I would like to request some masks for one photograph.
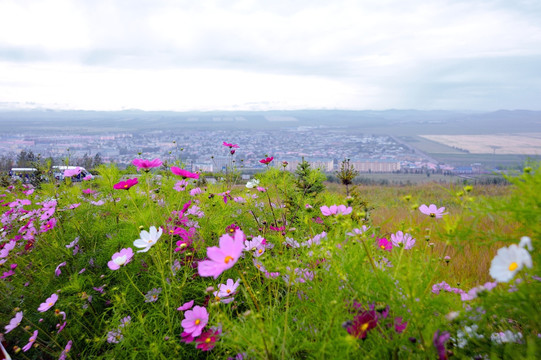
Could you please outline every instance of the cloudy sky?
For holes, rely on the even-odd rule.
[[[522,109],[541,110],[541,0],[221,0],[0,0],[0,108],[15,104],[20,107],[41,106],[56,108],[109,110],[123,109],[168,110],[341,108],[346,109],[436,109],[469,110]]]

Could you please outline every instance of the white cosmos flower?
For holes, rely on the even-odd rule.
[[[148,233],[145,229],[140,232],[140,238],[134,241],[133,245],[138,248],[142,248],[143,249],[136,252],[146,252],[155,244],[162,234],[163,230],[160,227],[158,231],[155,226],[151,226]]]
[[[247,188],[252,188],[257,187],[260,183],[260,181],[256,179],[251,179],[253,180],[249,180],[246,185]]]
[[[515,275],[519,271],[525,266],[531,269],[532,265],[532,258],[527,250],[514,244],[513,243],[510,247],[504,247],[499,249],[496,256],[493,258],[489,272],[492,278],[499,282],[509,282]]]

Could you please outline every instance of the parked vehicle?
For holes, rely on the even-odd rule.
[[[30,182],[30,180],[34,177],[39,174],[39,171],[35,168],[12,168],[9,173],[9,176],[13,179],[19,181],[26,182]]]

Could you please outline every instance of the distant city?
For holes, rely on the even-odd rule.
[[[219,116],[215,114],[199,115],[187,114],[171,126],[171,119],[160,117],[156,122],[156,114],[139,113],[131,118],[119,120],[117,115],[108,120],[107,114],[100,114],[88,121],[71,114],[74,119],[71,124],[64,114],[57,119],[41,119],[43,113],[36,114],[33,126],[27,125],[32,113],[25,112],[17,118],[11,113],[0,113],[0,122],[5,130],[0,136],[0,155],[16,160],[21,151],[30,152],[43,159],[52,158],[57,165],[69,158],[70,165],[82,165],[83,160],[97,157],[103,162],[117,163],[121,168],[128,166],[134,158],[159,159],[169,164],[181,163],[190,171],[220,172],[230,165],[244,171],[257,171],[266,167],[258,161],[268,156],[274,156],[273,166],[283,166],[287,170],[295,170],[302,158],[326,172],[338,171],[342,160],[347,159],[361,173],[410,172],[459,173],[479,173],[493,171],[496,150],[502,146],[492,145],[493,153],[484,154],[484,158],[470,154],[468,150],[449,145],[449,154],[465,157],[454,163],[438,156],[442,150],[427,151],[426,140],[411,132],[397,131],[397,126],[411,125],[420,129],[435,125],[440,126],[440,131],[428,134],[448,134],[453,132],[441,130],[441,123],[454,125],[456,117],[435,115],[433,122],[428,122],[423,112],[420,121],[411,120],[412,114],[398,118],[394,113],[391,123],[374,126],[374,115],[370,114],[371,123],[362,127],[363,119],[352,119],[333,121],[322,119],[319,113],[312,119],[293,113],[266,115],[267,126],[254,126],[253,114]],[[529,154],[528,158],[538,158],[541,151],[541,138],[534,137],[529,146],[535,150],[539,144],[539,153]],[[528,118],[533,132],[541,131],[541,119],[533,122]],[[232,155],[229,147],[223,145],[223,141],[239,145]],[[515,156],[517,164],[526,157]],[[388,116],[380,121],[390,120]]]

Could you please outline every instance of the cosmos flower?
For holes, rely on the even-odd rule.
[[[65,348],[62,352],[59,358],[59,360],[65,360],[66,358],[66,356],[71,349],[72,345],[72,340],[69,340]]]
[[[60,267],[62,267],[66,265],[66,262],[64,262],[60,263],[56,268],[55,271],[55,275],[57,276],[61,275],[61,272]]]
[[[185,318],[181,323],[185,333],[190,335],[194,338],[200,335],[203,329],[208,322],[208,313],[205,307],[198,306],[194,306],[193,310],[189,310],[184,313]]]
[[[23,316],[23,312],[21,311],[15,314],[14,318],[11,319],[9,324],[5,326],[5,332],[6,334],[10,332],[14,329],[19,326],[22,320]]]
[[[427,206],[423,203],[419,208],[419,209],[422,213],[431,217],[440,218],[441,218],[448,213],[444,213],[445,209],[445,207],[437,208],[437,206],[433,204]]]
[[[192,173],[186,170],[178,168],[179,167],[172,167],[170,168],[172,173],[176,175],[181,176],[184,178],[188,178],[199,179],[199,174],[195,173]]]
[[[221,284],[218,286],[218,290],[213,293],[213,296],[214,294],[216,300],[219,301],[223,303],[228,303],[233,301],[235,299],[231,296],[235,294],[240,282],[239,278],[235,283],[232,279],[228,279],[225,284]]]
[[[513,244],[508,247],[504,247],[499,249],[496,256],[493,258],[489,272],[492,278],[499,282],[509,282],[515,275],[519,271],[525,266],[531,269],[532,265],[532,258],[527,250],[514,244]]]
[[[347,233],[347,235],[352,236],[362,235],[364,233],[369,230],[370,227],[365,225],[364,225],[360,228],[355,228],[350,232]]]
[[[162,161],[159,159],[150,160],[140,159],[133,159],[132,164],[136,166],[138,170],[148,171],[152,168],[156,168],[162,166]]]
[[[268,165],[272,160],[273,162],[274,157],[267,157],[267,158],[259,160],[260,163]]]
[[[211,247],[207,248],[207,255],[210,260],[202,261],[198,263],[198,269],[199,275],[203,277],[212,276],[216,279],[224,271],[232,267],[237,261],[244,249],[244,244],[245,234],[240,230],[235,230],[233,238],[229,234],[225,234],[220,237],[219,243],[219,247]]]
[[[108,267],[112,270],[117,270],[122,266],[128,264],[131,260],[134,254],[132,249],[130,248],[124,248],[117,252],[112,255],[112,259],[108,263]]]
[[[201,334],[201,336],[196,339],[195,338],[196,345],[197,343],[196,348],[201,350],[204,351],[209,351],[213,349],[218,338],[220,334],[220,330],[210,330]]]
[[[395,234],[391,234],[391,239],[392,245],[396,247],[400,246],[400,244],[402,244],[406,250],[411,249],[414,245],[416,241],[410,234],[406,233],[405,234],[401,231],[399,231]]]
[[[133,186],[137,184],[138,184],[138,178],[134,178],[132,179],[127,179],[126,181],[122,181],[118,183],[113,186],[114,189],[119,189],[128,190]]]
[[[140,238],[134,241],[133,245],[138,248],[142,248],[143,249],[136,252],[147,252],[157,241],[163,233],[163,229],[160,227],[158,231],[155,226],[151,226],[148,233],[145,229],[140,232]]]
[[[27,344],[22,348],[24,352],[28,351],[32,346],[34,343],[36,339],[38,334],[38,330],[35,330],[33,333],[33,334],[29,339]]]
[[[55,293],[54,293],[48,298],[47,298],[45,302],[40,304],[39,308],[37,310],[41,312],[44,312],[51,308],[56,303],[58,299],[58,295]]]
[[[192,300],[190,301],[185,303],[176,310],[180,311],[183,311],[191,309],[194,303],[194,300]]]
[[[355,316],[353,320],[344,324],[344,326],[349,334],[357,338],[362,339],[366,339],[368,331],[376,327],[378,322],[378,318],[377,314],[375,310],[371,310],[369,311],[365,311]]]
[[[333,205],[329,207],[325,206],[320,207],[321,212],[324,216],[337,215],[347,215],[351,213],[352,211],[352,207],[347,207],[344,205]]]
[[[260,181],[256,179],[252,179],[248,181],[246,185],[246,188],[251,188],[249,189],[256,187],[260,184]]]
[[[237,144],[228,143],[224,141],[223,144],[223,146],[226,146],[230,148],[231,149],[235,148],[239,148],[239,145]]]
[[[66,169],[64,172],[63,176],[66,177],[70,177],[79,175],[81,172],[81,168],[79,167],[74,168],[76,169]]]
[[[445,332],[441,332],[437,330],[434,335],[433,339],[433,343],[438,353],[438,359],[441,360],[446,360],[447,356],[445,347],[445,343],[450,339],[450,333],[446,331]]]
[[[392,250],[393,246],[392,242],[391,242],[385,238],[381,238],[379,239],[378,240],[378,247],[380,247],[382,249],[390,252]]]
[[[155,288],[151,290],[146,294],[145,295],[145,302],[156,302],[158,299],[158,295],[162,292],[162,288]]]

